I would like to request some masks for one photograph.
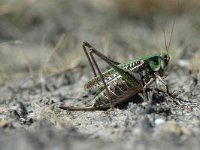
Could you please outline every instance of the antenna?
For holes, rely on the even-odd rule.
[[[176,18],[174,16],[173,24],[172,25],[172,29],[170,33],[170,38],[169,43],[167,49],[167,53],[171,44],[173,31],[175,26]],[[177,9],[181,8],[181,5],[180,0],[178,0],[178,5],[177,3],[178,7]],[[176,15],[177,15],[177,14],[176,13]]]
[[[174,29],[176,19],[174,18],[172,26],[172,29],[170,33],[170,38],[167,49],[167,53],[169,50],[169,48],[171,44],[173,31]]]
[[[174,16],[172,27],[170,34],[170,38],[167,46],[167,42],[165,30],[163,27],[163,26],[160,25],[161,28],[163,32],[164,36],[165,48],[168,54],[170,46],[172,41],[172,37],[175,26],[176,19]],[[180,0],[178,0],[178,5],[177,3],[179,9],[180,7]]]
[[[168,49],[166,39],[166,34],[164,29],[163,26],[160,26],[163,32],[164,36],[165,49],[167,52],[168,54]]]

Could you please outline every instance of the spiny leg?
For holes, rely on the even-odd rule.
[[[112,103],[112,98],[111,94],[108,89],[108,87],[103,76],[103,75],[100,70],[98,65],[95,60],[93,54],[92,50],[91,53],[90,51],[91,57],[97,70],[104,85],[104,89],[105,88],[108,95],[108,96],[110,103],[110,107],[113,108],[114,108],[113,104]]]
[[[88,43],[87,42],[83,42],[83,45],[82,46],[86,56],[93,71],[94,76],[95,76],[96,78],[97,74],[93,65],[93,63],[91,59],[92,55],[88,54],[88,52],[86,48],[88,45]],[[117,65],[121,64],[108,58],[106,58],[114,64]],[[90,44],[90,46],[91,46],[91,45]],[[103,55],[103,54],[102,53],[102,55]]]
[[[157,81],[160,81],[165,87],[166,88],[166,92],[170,97],[175,98],[176,98],[174,95],[169,92],[169,89],[167,83],[158,75],[154,73],[155,77],[154,81],[156,81],[156,85],[157,85]],[[160,90],[157,88],[156,88],[155,87],[156,91]],[[161,89],[160,92],[163,92]],[[152,82],[153,83],[148,83],[150,84],[154,83]],[[168,104],[168,101],[167,102]]]
[[[96,62],[92,53],[93,53],[92,48],[95,49],[90,45],[88,44],[90,43],[85,42],[84,41],[82,46],[89,63],[92,69],[93,73],[96,78],[97,75],[96,71],[97,69],[97,73],[98,72],[106,90],[107,91],[109,100],[111,104],[110,103],[111,107],[112,109],[113,107],[111,97],[111,95],[108,89],[103,76],[99,68],[99,67]],[[89,107],[81,107],[65,106],[62,105],[58,107],[65,110],[76,111],[93,111],[97,109],[98,108],[93,107],[95,106]],[[120,64],[117,62],[113,61],[109,59],[112,63],[116,64]],[[87,48],[91,48],[89,50],[89,52]],[[96,67],[96,70],[95,69]]]
[[[169,88],[166,82],[158,75],[156,75],[156,77],[159,81],[165,85],[167,94],[171,97],[173,98],[177,98],[177,95],[175,95],[169,91]]]
[[[93,73],[96,78],[97,74],[94,67],[91,59],[87,51],[85,44],[84,45],[84,42],[82,46],[86,56],[92,69]]]
[[[173,93],[170,92],[169,89],[168,85],[163,80],[160,76],[157,75],[157,79],[158,79],[165,85],[166,89],[166,91],[160,90],[162,89],[155,88],[154,90],[158,92],[160,92],[171,97],[173,99],[173,103],[174,102],[178,105],[189,105],[196,106],[197,104],[197,103],[184,100],[180,98],[178,98],[178,96]],[[167,102],[168,104],[168,101]]]
[[[115,64],[119,64],[118,63],[114,62],[101,53],[93,47],[87,42],[84,42],[84,46],[88,48],[91,52],[90,51],[91,55],[94,54],[101,58],[103,60],[111,66],[115,71],[119,73],[126,82],[128,84],[134,88],[136,90],[140,91],[142,90],[142,86],[140,82],[131,74],[128,72],[124,70]],[[102,78],[100,73],[99,73],[101,78]],[[93,58],[93,57],[94,56],[90,57]],[[95,61],[96,60],[92,61],[95,62]],[[104,86],[106,87],[105,84]],[[96,68],[98,68],[97,66]]]
[[[155,74],[154,74],[156,78],[151,78],[149,82],[145,84],[143,91],[143,94],[149,86],[155,81],[159,80],[166,88],[166,92],[169,96],[173,98],[178,98],[176,96],[169,92],[169,89],[167,84],[159,75]],[[159,89],[156,88],[158,92]],[[161,90],[160,90],[160,91],[164,92]]]
[[[148,99],[146,91],[146,89],[150,87],[151,84],[158,80],[166,87],[166,91],[168,95],[174,98],[175,98],[175,96],[169,92],[169,89],[167,84],[159,75],[155,74],[154,74],[156,78],[151,78],[148,83],[145,84],[143,89],[143,93],[144,97]]]
[[[111,95],[108,89],[102,74],[94,58],[92,53],[97,50],[94,49],[89,43],[85,42],[84,41],[82,46],[86,56],[93,71],[94,76],[96,77],[97,75],[96,71],[99,71],[98,72],[104,85],[104,87],[106,90],[108,94],[108,99],[109,97],[110,102],[112,102],[111,99]],[[65,106],[62,105],[58,107],[65,110],[76,111],[92,111],[97,110],[97,108],[93,106],[91,107],[81,107]],[[120,64],[119,63],[112,60],[108,58],[99,52],[101,55],[102,56],[106,58],[112,63],[116,65]],[[111,104],[111,108],[113,108],[112,103]],[[89,48],[89,52],[88,50],[87,48]],[[101,56],[100,58],[102,58]],[[96,70],[95,69],[96,66]],[[94,50],[91,50],[92,49]]]
[[[75,107],[71,106],[66,106],[60,105],[59,108],[64,110],[75,111],[94,111],[98,109],[94,107],[95,106],[89,107],[77,107],[79,106]]]
[[[141,83],[131,74],[128,72],[124,70],[117,65],[115,64],[119,64],[111,60],[97,50],[87,42],[85,42],[83,43],[85,47],[86,47],[90,50],[89,53],[94,64],[95,64],[97,71],[98,71],[101,78],[104,83],[103,83],[105,88],[109,95],[108,95],[110,98],[111,101],[111,96],[105,82],[102,74],[94,58],[93,59],[93,54],[97,55],[99,57],[112,67],[115,71],[119,73],[126,82],[128,84],[134,88],[136,90],[141,91],[142,87]],[[112,105],[111,106],[112,108]]]
[[[124,70],[115,64],[117,62],[114,62],[108,58],[98,51],[87,42],[84,42],[84,45],[89,48],[92,52],[93,53],[99,57],[112,67],[116,72],[118,72],[127,83],[134,88],[139,91],[141,90],[141,85],[139,81],[132,75],[128,72]]]
[[[136,90],[141,91],[142,87],[139,81],[132,75],[128,72],[124,70],[118,66],[116,65],[120,64],[116,62],[111,60],[98,51],[87,42],[84,42],[83,44],[83,48],[90,64],[92,68],[94,75],[97,76],[97,74],[95,70],[95,66],[102,80],[103,83],[104,81],[104,86],[107,92],[108,92],[108,96],[110,100],[110,102],[112,102],[111,99],[111,97],[107,86],[104,79],[103,75],[100,70],[93,56],[93,54],[97,55],[99,57],[111,66],[115,71],[119,73],[126,82],[128,84],[132,86]],[[90,111],[97,110],[97,108],[93,106],[94,107],[74,107],[60,106],[61,109],[69,110],[74,111]],[[111,109],[113,107],[111,103]],[[87,49],[88,47],[89,51],[87,51]]]
[[[86,49],[84,50],[88,50],[85,48],[88,47],[90,51],[89,52],[89,56],[91,59],[94,64],[94,66],[91,66],[94,68],[95,65],[95,69],[96,68],[99,75],[104,85],[104,87],[108,95],[108,96],[110,103],[110,107],[113,108],[114,107],[112,103],[112,97],[109,91],[104,78],[102,73],[101,72],[97,63],[95,59],[94,58],[93,53],[94,55],[94,49],[96,51],[94,47],[93,47],[88,43],[84,42],[83,47]],[[107,56],[105,56],[102,54],[105,58]]]
[[[148,98],[146,90],[155,80],[154,78],[151,78],[149,82],[144,85],[143,89],[143,93],[145,101],[148,101]]]

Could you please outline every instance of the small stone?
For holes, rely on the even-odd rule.
[[[135,128],[133,131],[134,136],[138,136],[138,137],[142,135],[143,132],[142,131],[140,128]]]
[[[0,120],[0,128],[4,128],[8,125],[8,121],[4,120]]]
[[[187,68],[191,68],[191,63],[187,60],[183,59],[179,59],[178,61],[177,59],[177,64],[181,67]]]
[[[146,107],[148,104],[148,102],[143,102],[140,104],[144,107]]]
[[[163,120],[165,119],[159,118],[155,120],[155,125],[158,126],[162,125],[167,121]]]
[[[174,134],[179,136],[184,135],[188,135],[188,136],[192,135],[192,132],[187,128],[183,127],[180,125],[176,123],[170,123],[166,124],[164,127],[163,125],[163,130],[164,132]]]

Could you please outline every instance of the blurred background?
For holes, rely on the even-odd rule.
[[[200,33],[200,1],[196,0],[111,0],[109,1],[103,0],[15,0],[0,0],[0,83],[2,84],[6,79],[15,78],[21,78],[29,76],[46,75],[46,74],[57,73],[79,67],[83,67],[88,65],[87,61],[82,50],[82,42],[86,40],[103,53],[113,59],[121,62],[130,59],[152,53],[161,51],[165,51],[164,30],[166,33],[166,42],[170,42],[170,33],[172,30],[173,23],[175,20],[175,26],[173,31],[172,40],[169,51],[174,58],[189,60],[193,69],[198,69],[200,62],[199,45]]]

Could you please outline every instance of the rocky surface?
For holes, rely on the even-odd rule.
[[[197,150],[200,146],[200,82],[199,68],[200,60],[199,47],[199,27],[198,12],[194,12],[172,15],[167,13],[155,14],[148,7],[144,14],[142,4],[135,15],[131,10],[126,16],[126,9],[128,2],[121,11],[122,3],[108,3],[104,4],[88,0],[84,2],[80,0],[76,1],[69,1],[67,5],[62,1],[56,3],[52,0],[52,4],[48,2],[34,3],[19,3],[20,8],[25,6],[32,9],[26,10],[26,15],[23,22],[16,16],[17,12],[22,15],[18,9],[13,13],[15,9],[5,15],[0,14],[4,21],[0,25],[0,39],[2,43],[0,47],[1,51],[0,55],[1,59],[0,73],[1,77],[0,96],[0,149],[5,150],[40,149],[44,150],[65,149],[75,150],[80,149],[133,149],[137,150],[150,149],[186,149]],[[168,42],[174,18],[176,22],[172,37],[172,42],[169,51],[171,58],[166,81],[170,90],[179,96],[176,100],[162,93],[151,93],[152,103],[144,103],[141,97],[137,95],[133,96],[126,102],[118,105],[114,110],[107,113],[103,111],[83,112],[72,112],[59,109],[59,104],[89,106],[98,91],[84,91],[84,84],[91,78],[92,73],[81,48],[82,41],[88,41],[107,56],[120,62],[159,51],[164,48],[164,34],[159,23],[166,32],[166,38]],[[109,66],[97,59],[101,69],[106,70]],[[14,28],[12,22],[18,18],[17,24]]]

